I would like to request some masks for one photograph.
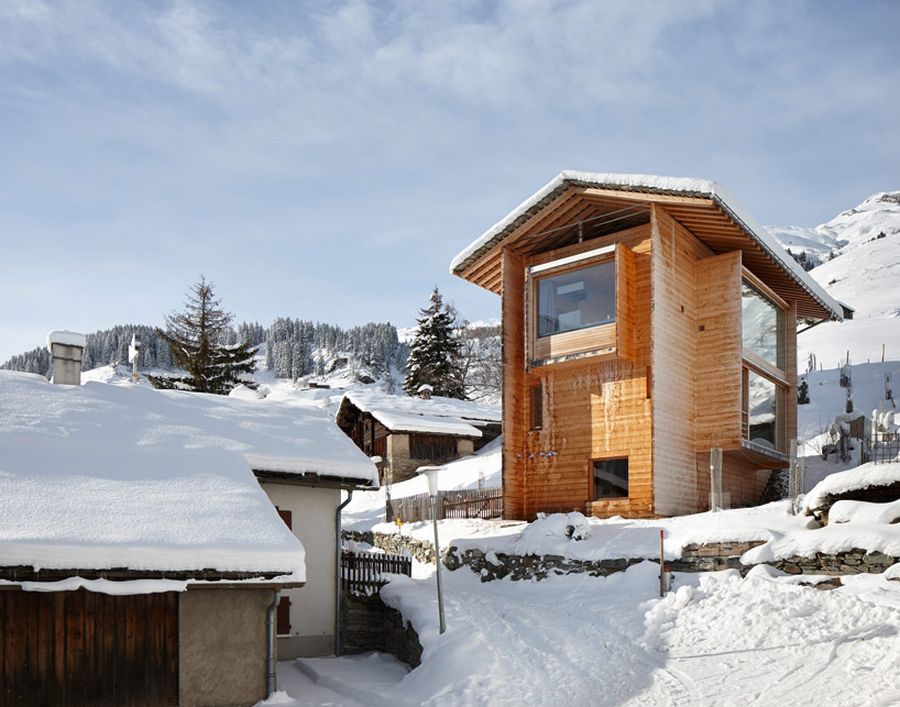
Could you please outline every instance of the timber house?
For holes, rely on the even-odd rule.
[[[430,390],[424,390],[418,397],[394,395],[372,391],[348,391],[342,399],[336,417],[336,423],[366,455],[382,457],[380,480],[382,484],[392,484],[414,477],[418,467],[445,463],[473,453],[501,434],[500,411],[494,407],[473,402],[430,395]]]
[[[709,508],[710,451],[721,448],[723,503],[736,506],[758,503],[771,471],[787,466],[789,441],[796,436],[796,337],[798,325],[851,317],[852,310],[831,298],[718,184],[705,180],[628,175],[563,172],[456,256],[451,272],[502,297],[503,351],[503,477],[505,517],[527,519],[539,512],[579,510],[594,516],[655,517],[699,512]]]

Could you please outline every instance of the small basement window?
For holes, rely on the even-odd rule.
[[[594,499],[628,497],[628,458],[623,458],[597,460],[593,461],[593,473]]]

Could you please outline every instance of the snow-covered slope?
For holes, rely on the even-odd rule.
[[[813,354],[826,369],[835,367],[849,352],[851,362],[880,361],[884,345],[886,360],[900,360],[900,191],[876,193],[854,208],[844,211],[828,222],[812,228],[793,226],[784,227],[774,226],[767,227],[783,246],[795,253],[804,252],[823,263],[809,272],[835,298],[848,304],[856,310],[852,321],[822,324],[800,335],[798,339],[798,359],[800,372],[805,370],[809,355]]]

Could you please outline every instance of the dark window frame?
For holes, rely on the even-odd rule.
[[[592,500],[596,501],[600,501],[622,499],[628,499],[630,491],[629,486],[630,477],[629,458],[626,454],[622,456],[602,457],[590,459],[589,468]],[[625,476],[624,481],[625,495],[600,495],[598,491],[595,465],[609,462],[625,462]]]
[[[543,386],[542,381],[537,381],[530,386],[530,397],[529,401],[530,407],[530,430],[533,431],[543,430],[544,424]]]

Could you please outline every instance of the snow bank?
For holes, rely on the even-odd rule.
[[[829,525],[846,523],[855,524],[892,524],[900,521],[900,500],[889,503],[876,503],[859,501],[841,500],[832,505],[828,515]]]
[[[751,549],[742,555],[741,562],[745,565],[774,562],[796,556],[808,558],[814,557],[819,553],[827,555],[834,555],[856,549],[861,549],[870,552],[879,552],[892,557],[900,557],[900,526],[881,524],[848,524],[829,525],[815,530],[795,531],[775,540]]]
[[[876,486],[887,486],[900,482],[900,462],[879,464],[869,463],[845,471],[834,473],[826,477],[821,481],[805,496],[803,505],[806,512],[809,513],[825,504],[827,497]]]
[[[664,531],[664,550],[667,561],[680,559],[686,546],[696,544],[748,542],[774,540],[791,531],[805,527],[807,518],[789,515],[789,502],[781,501],[758,507],[651,520],[613,518],[607,519],[588,518],[579,513],[548,515],[530,524],[481,521],[479,526],[470,520],[466,525],[441,526],[442,545],[455,545],[461,553],[468,549],[514,555],[558,555],[575,560],[596,561],[624,558],[659,558],[659,531]],[[415,537],[426,532],[425,524],[410,524],[403,529]]]
[[[91,383],[81,386],[53,386],[29,376],[0,371],[0,566],[22,565],[58,569],[104,569],[118,567],[141,570],[276,572],[302,580],[304,569],[303,547],[281,520],[250,468],[300,473],[337,474],[373,481],[374,465],[344,436],[322,409],[172,391],[157,391],[145,386],[125,386]]]

